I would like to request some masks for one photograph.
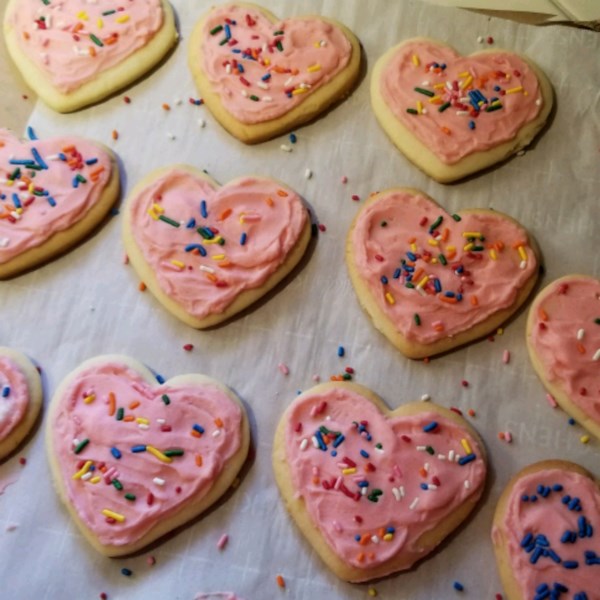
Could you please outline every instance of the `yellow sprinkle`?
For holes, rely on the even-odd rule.
[[[217,254],[219,255],[214,255],[213,254],[212,259],[217,261],[222,260],[223,260],[227,257],[226,256],[225,254]]]
[[[590,436],[586,434],[587,435],[583,435],[580,439],[580,442],[584,444],[586,444],[589,442],[590,438]]]
[[[303,94],[308,92],[308,89],[304,88],[297,88],[292,91],[292,95],[298,95]]]
[[[489,253],[490,256],[492,260],[497,260],[497,254],[495,249],[491,249]]]
[[[269,58],[265,58],[264,61],[264,65],[266,66],[270,66],[271,62]]]
[[[431,264],[436,264],[438,263],[438,259],[434,257],[432,257],[431,260]]]
[[[91,460],[90,460],[85,463],[81,469],[72,476],[72,479],[79,479],[88,472],[89,469],[92,465],[93,464]]]
[[[462,72],[457,76],[465,78],[466,77],[470,76],[470,73],[467,71],[463,72]]]
[[[171,263],[172,264],[177,267],[182,269],[185,267],[185,263],[182,262],[174,259],[170,261]]]
[[[464,439],[461,439],[461,444],[467,454],[472,454],[472,450],[468,441],[466,438],[462,438]]]
[[[410,246],[412,252],[415,253],[417,252],[417,247],[416,243],[411,243]]]
[[[166,463],[170,463],[173,462],[171,458],[166,456],[160,451],[152,446],[148,445],[146,447],[146,451],[151,453],[152,454],[162,462]]]
[[[90,483],[95,484],[99,483],[101,481],[101,477],[99,476],[95,476],[89,480]]]
[[[479,232],[463,232],[462,235],[465,238],[481,238],[482,236],[483,235]]]
[[[416,286],[418,288],[423,288],[425,285],[429,280],[429,276],[425,275]]]
[[[439,246],[439,242],[436,240],[432,238],[428,239],[428,244],[435,247]]]
[[[9,186],[9,187],[14,185],[14,182],[17,180],[15,179],[13,180],[7,180],[5,183],[5,185]]]
[[[368,591],[368,595],[371,597],[375,597],[377,596],[377,592],[375,588],[371,587],[369,587]]]
[[[353,467],[351,468],[347,468],[342,470],[342,474],[345,475],[351,475],[356,473],[357,471],[357,469]]]
[[[388,533],[384,535],[383,538],[384,541],[389,541],[393,540],[393,535],[392,533]]]
[[[527,254],[523,246],[518,246],[518,250],[520,258],[524,261],[526,261],[528,257],[527,258]]]
[[[463,247],[463,250],[467,252],[471,250],[474,246],[474,244],[473,243],[469,243]]]
[[[419,57],[415,54],[413,54],[412,57],[412,62],[415,67],[416,67],[420,66],[420,62]]]
[[[523,91],[523,87],[522,86],[518,86],[518,87],[511,88],[506,90],[506,94],[511,94],[521,92]]]
[[[446,247],[446,251],[451,253],[456,251],[456,247],[453,245],[449,245]]]
[[[99,18],[97,21],[97,25],[98,29],[102,29],[103,27],[103,20]]]
[[[222,238],[220,235],[210,240],[205,240],[202,242],[206,245],[218,244]]]
[[[81,20],[87,21],[89,17],[88,16],[87,12],[83,11],[79,11],[81,12],[77,13],[77,18]]]
[[[15,211],[19,215],[23,213],[23,208],[16,208]]]
[[[315,48],[320,48],[320,43],[319,41],[315,41],[317,42],[313,42],[315,43],[313,44]]]
[[[94,401],[96,397],[95,394],[91,394],[87,396],[83,400],[85,404],[90,404]]]
[[[418,114],[422,114],[423,110],[423,105],[421,101],[417,101],[417,108]]]
[[[394,305],[395,304],[395,300],[393,295],[389,292],[388,291],[385,295],[385,297],[387,301],[390,305]]]
[[[123,15],[117,18],[116,17],[116,22],[119,23],[124,23],[128,21],[130,17],[128,16],[130,15]]]
[[[142,424],[149,425],[150,423],[150,421],[146,418],[142,417],[138,417],[137,416],[136,421],[138,424]]]
[[[35,189],[33,182],[31,184],[30,182],[28,189],[29,193],[33,193]]]
[[[153,203],[152,208],[158,214],[162,214],[166,211],[164,211],[164,207],[159,204],[155,203]]]
[[[151,217],[152,219],[157,221],[159,217],[158,216],[153,208],[149,208],[147,211],[147,212]]]
[[[429,103],[440,103],[441,101],[441,97],[438,95],[436,95],[428,99]]]
[[[498,328],[496,332],[497,335],[503,335],[503,328]]]
[[[444,83],[437,83],[439,84],[434,84],[433,87],[435,89],[442,89],[446,87]]]
[[[473,77],[470,75],[460,84],[460,88],[463,89],[467,88],[472,82],[473,81]]]
[[[125,516],[121,514],[115,512],[108,509],[104,509],[101,511],[103,515],[107,517],[112,518],[119,522],[124,522],[125,520]]]
[[[321,70],[321,65],[319,64],[316,64],[309,66],[307,69],[308,72],[316,72]]]

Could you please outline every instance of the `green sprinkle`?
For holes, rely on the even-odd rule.
[[[431,225],[429,229],[430,232],[434,231],[443,221],[443,216],[439,216]]]
[[[134,501],[136,500],[136,496],[134,494],[128,493],[124,495],[125,499],[126,499],[130,501]]]
[[[485,247],[481,246],[474,246],[471,250],[471,251],[480,252],[485,250]]]
[[[87,181],[81,174],[77,174],[76,177],[77,180],[81,183],[87,183]]]
[[[440,263],[445,266],[447,265],[447,261],[446,257],[442,254],[440,254],[438,258]]]
[[[90,440],[87,438],[77,444],[77,445],[74,449],[74,454],[78,454],[89,444]]]
[[[179,448],[173,448],[175,449],[171,449],[163,451],[163,454],[168,457],[179,456],[183,456],[184,454],[184,450]]]
[[[103,12],[102,11],[102,16],[108,16],[116,13],[118,11],[114,10],[108,10]]]
[[[217,25],[219,26],[214,27],[210,32],[211,35],[215,35],[224,29],[222,25]]]
[[[163,394],[162,397],[162,401],[163,401],[165,405],[169,405],[171,401],[170,400],[169,396],[167,394]]]
[[[448,108],[452,105],[451,104],[450,102],[447,102],[443,104],[438,108],[438,112],[443,112]]]
[[[435,453],[433,447],[429,446],[426,447],[426,452],[430,454],[430,455],[434,455]]]
[[[416,325],[419,326],[421,325],[421,319],[419,314],[417,313],[415,313],[414,316],[414,320]]]
[[[600,325],[600,318],[597,318],[594,320],[595,324]]]
[[[386,227],[387,225],[387,221],[382,221],[380,225],[382,226],[380,227]]]
[[[383,493],[384,492],[380,489],[373,489],[371,493],[368,495],[368,499],[373,502],[377,503],[379,499],[379,498]]]
[[[115,478],[111,482],[114,487],[119,491],[123,489],[123,486],[119,480]]]
[[[50,4],[50,0],[42,0],[43,4],[47,6]]]
[[[20,168],[18,167],[16,167],[13,172],[12,172],[8,178],[11,180],[16,180],[14,179],[20,178],[21,172]]]
[[[229,42],[228,38],[225,38],[219,42],[220,47],[221,46],[222,46]]]
[[[281,42],[282,41],[277,41],[276,45],[277,49],[281,52],[283,51],[283,46]]]
[[[452,217],[456,222],[460,222],[461,221],[461,217],[457,214],[453,214]]]
[[[376,445],[375,443],[375,447],[378,449],[382,450],[383,448],[382,444],[381,443],[377,443]]]
[[[225,245],[225,239],[221,237],[218,241],[218,245],[223,246]]]
[[[251,100],[257,102],[260,100],[258,96],[254,95],[250,95],[249,98]]]
[[[410,289],[414,289],[415,285],[410,282],[406,283],[405,287],[406,287]]]
[[[414,90],[415,91],[429,97],[433,97],[435,95],[434,92],[418,87],[415,87]]]
[[[352,380],[352,375],[348,373],[344,373],[342,377],[344,381],[348,381]]]
[[[408,108],[407,107],[406,112],[412,114],[417,115],[419,114],[417,110],[413,108]]]
[[[116,420],[120,421],[123,419],[124,415],[124,410],[122,407],[118,409],[116,413]]]
[[[180,223],[163,215],[159,215],[159,219],[165,222],[174,227],[178,228],[180,227]]]
[[[90,38],[97,46],[102,47],[104,46],[103,42],[95,35],[92,32],[90,35]]]
[[[284,31],[282,30],[278,30],[273,33],[274,36],[277,36],[284,35]]]
[[[497,105],[492,105],[488,106],[485,110],[487,112],[492,112],[503,108],[503,105],[499,104]]]

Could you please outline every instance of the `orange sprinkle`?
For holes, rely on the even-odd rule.
[[[25,40],[29,40],[30,38],[30,36],[28,32],[23,32],[23,37]]]
[[[379,538],[383,538],[385,534],[385,530],[384,528],[380,528],[378,531],[378,536]]]
[[[505,439],[505,435],[504,432],[499,432],[498,435],[498,439],[503,440]]]
[[[474,306],[478,306],[478,300],[477,296],[473,295],[470,298],[471,305]]]
[[[456,250],[449,250],[448,252],[447,250],[446,257],[447,259],[452,260],[456,255]]]
[[[105,170],[105,166],[99,166],[99,167],[89,173],[89,175],[93,182],[97,180],[99,175]]]
[[[444,126],[442,127],[441,128],[442,132],[446,134],[447,135],[451,135],[451,131],[448,127]]]
[[[444,302],[454,304],[458,302],[456,298],[457,297],[453,297],[439,296],[439,299]]]
[[[315,485],[319,485],[320,483],[320,478],[316,476],[313,476],[312,481],[313,484]]]
[[[364,563],[365,556],[363,552],[362,552],[357,555],[357,561],[362,563],[363,561]]]
[[[416,242],[416,238],[414,237],[412,237],[408,239],[408,243],[411,244],[412,244]]]
[[[268,206],[273,207],[274,203],[272,198],[270,197],[268,197],[265,201]]]
[[[223,423],[221,419],[220,418],[216,418],[214,421],[216,427],[221,428],[223,427]]]
[[[363,534],[360,539],[359,543],[362,545],[365,545],[369,543],[371,538],[370,534]]]
[[[218,279],[214,274],[209,273],[205,273],[206,278],[215,283],[219,280]]]
[[[419,472],[422,477],[427,477],[428,474],[426,470],[422,467]]]
[[[281,575],[277,575],[276,579],[277,585],[281,588],[285,588],[286,584],[284,579]]]
[[[105,45],[111,45],[115,44],[118,40],[118,34],[114,34],[108,37],[103,40]]]
[[[123,417],[123,421],[127,422],[131,422],[134,421],[135,417],[132,415],[127,415]]]
[[[513,249],[517,249],[521,246],[525,247],[528,244],[524,241],[516,241],[512,246]]]
[[[548,321],[548,316],[544,309],[541,306],[538,311],[538,315],[541,320],[544,321]]]
[[[219,221],[223,221],[227,219],[232,213],[232,209],[228,208],[221,213],[221,214],[218,219]]]
[[[168,111],[170,111],[171,108],[169,104],[165,103],[163,103],[162,106],[163,110]]]
[[[496,249],[501,252],[504,248],[505,246],[503,242],[501,241],[497,241],[495,245]]]
[[[442,325],[437,325],[437,326],[433,328],[438,332],[440,332],[444,331],[444,326]]]
[[[77,22],[74,27],[73,29],[73,33],[76,33],[80,31],[84,27],[83,23],[79,22]]]
[[[291,70],[291,74],[294,76],[298,75],[299,74],[299,70],[296,68],[294,68]]]
[[[468,410],[468,415],[475,418],[476,414],[475,410],[471,409]]]
[[[139,291],[144,292],[146,289],[146,284],[144,282],[140,282],[138,286]]]
[[[450,232],[448,228],[445,228],[443,231],[441,238],[443,242],[446,242],[448,239]]]
[[[279,189],[278,191],[277,189],[277,194],[281,197],[287,197],[288,195],[288,193],[281,189]]]
[[[195,464],[199,467],[201,467],[203,464],[203,460],[201,455],[197,454],[195,456]]]
[[[109,416],[114,416],[116,409],[116,398],[113,392],[109,392],[108,396],[109,408]]]
[[[420,281],[422,274],[423,276],[424,270],[421,268],[419,268],[414,274],[412,280],[417,282]]]
[[[193,437],[200,438],[201,436],[200,432],[197,431],[193,429],[190,432],[190,433]]]
[[[220,263],[217,265],[221,268],[227,268],[233,266],[233,263],[227,259],[218,262]]]
[[[90,46],[88,49],[89,54],[91,57],[95,57],[96,55],[96,50],[94,46]]]
[[[112,138],[113,140],[117,140],[119,137],[118,131],[117,130],[113,130],[112,133]]]
[[[62,148],[62,152],[66,154],[70,153],[75,151],[75,146],[71,145],[70,145]]]
[[[586,350],[584,346],[579,342],[578,342],[576,347],[577,347],[578,352],[581,354],[585,354],[586,352]]]
[[[5,143],[4,142],[0,141],[0,147],[4,147],[5,145]]]
[[[136,400],[137,401],[132,401],[129,406],[129,409],[133,410],[139,406],[140,404],[140,402]]]

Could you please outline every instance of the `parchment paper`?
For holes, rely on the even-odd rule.
[[[525,310],[492,342],[484,340],[427,363],[406,360],[374,329],[355,299],[344,265],[344,237],[359,206],[350,197],[394,186],[413,186],[424,190],[452,212],[468,207],[494,207],[515,217],[536,236],[545,257],[543,284],[573,271],[599,276],[598,240],[600,37],[591,31],[562,28],[537,28],[413,1],[308,0],[267,2],[280,16],[319,13],[341,20],[356,32],[365,47],[367,74],[352,96],[312,124],[299,129],[292,153],[279,150],[286,137],[248,148],[224,132],[204,107],[191,106],[188,97],[197,97],[186,65],[187,41],[192,25],[209,6],[209,1],[174,0],[182,35],[181,43],[159,68],[140,83],[100,105],[69,115],[58,115],[38,102],[30,123],[40,137],[69,133],[95,138],[113,147],[122,162],[124,194],[149,170],[178,161],[206,169],[221,183],[252,172],[280,178],[302,194],[327,230],[319,236],[302,268],[265,300],[233,322],[208,332],[196,332],[169,315],[149,293],[139,293],[137,275],[123,263],[120,216],[112,217],[78,248],[48,265],[0,285],[0,343],[25,351],[43,368],[46,405],[62,378],[83,360],[102,353],[126,352],[167,377],[197,371],[225,381],[243,397],[250,415],[256,458],[248,463],[238,488],[200,519],[135,557],[112,560],[98,555],[80,535],[54,493],[46,461],[43,422],[17,454],[0,466],[0,480],[19,478],[0,497],[0,598],[95,598],[104,590],[111,599],[191,599],[199,591],[230,590],[249,600],[277,598],[366,599],[369,586],[342,583],[327,571],[296,529],[281,504],[271,471],[271,442],[279,416],[299,391],[311,387],[314,373],[325,379],[353,365],[359,382],[374,389],[393,407],[428,394],[439,404],[477,411],[472,421],[486,441],[491,463],[487,492],[475,514],[437,552],[411,571],[372,584],[382,598],[425,600],[454,598],[453,580],[464,583],[463,597],[486,599],[501,591],[490,542],[491,520],[497,498],[511,474],[532,461],[553,457],[571,459],[600,474],[598,441],[583,445],[579,426],[568,426],[566,414],[550,408],[529,362],[524,342]],[[496,45],[527,54],[547,72],[557,92],[556,113],[546,131],[526,154],[454,186],[439,185],[417,170],[394,148],[377,124],[369,105],[368,81],[373,62],[391,45],[418,34],[446,40],[465,54],[481,49],[476,38],[493,36]],[[229,534],[230,542],[222,552],[215,546],[223,533]],[[510,445],[497,438],[499,431],[510,431],[514,439]],[[277,573],[286,579],[285,591],[276,586]],[[512,354],[508,366],[501,361],[505,348]],[[277,369],[281,361],[290,367],[286,377]],[[124,566],[134,571],[129,579],[119,573]],[[346,348],[346,358],[336,356],[339,344]],[[110,139],[113,128],[121,134],[117,142]],[[28,457],[26,467],[17,465],[20,456]],[[147,565],[148,554],[156,558],[156,566]],[[182,347],[190,342],[195,349],[188,353]]]

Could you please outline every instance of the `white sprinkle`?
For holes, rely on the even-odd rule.
[[[228,540],[229,539],[227,534],[223,534],[217,543],[217,547],[219,550],[223,550],[227,544]]]
[[[157,484],[155,485],[164,486],[165,484],[165,480],[161,478],[157,477],[153,478],[153,483]]]
[[[450,81],[446,81],[446,87],[449,91],[453,91],[453,87],[451,82]]]
[[[538,107],[539,106],[543,103],[542,102],[541,98],[537,98],[535,103]]]
[[[483,43],[484,39],[482,36],[478,36],[477,38],[477,42],[479,43]]]
[[[320,447],[317,439],[316,436],[312,436],[311,440],[312,440],[313,445],[315,448],[319,448]]]
[[[414,510],[416,507],[419,501],[419,499],[417,496],[412,502],[409,507],[410,510]]]
[[[182,103],[182,99],[178,98],[176,98],[174,102],[176,106],[177,105],[181,105]]]
[[[430,81],[428,80],[424,80],[423,82],[422,80],[421,86],[425,87],[426,86],[430,85]]]
[[[577,340],[579,341],[583,340],[585,334],[585,330],[582,328],[578,330],[577,335]]]
[[[204,265],[200,265],[199,268],[202,271],[210,273],[215,273],[215,270],[210,267]]]
[[[423,394],[420,399],[422,402],[426,402],[430,400],[431,398],[429,394]]]
[[[336,481],[334,485],[334,489],[339,490],[343,482],[343,477],[340,475]]]
[[[263,102],[272,102],[272,97],[268,96],[263,96],[262,99]]]
[[[371,541],[376,544],[378,544],[380,540],[379,539],[377,535],[373,535],[371,538]]]
[[[449,461],[453,461],[454,460],[454,456],[455,454],[454,450],[450,450],[448,455],[448,459]]]
[[[322,47],[326,47],[327,45],[327,41],[325,40],[321,40],[319,43],[320,46]]]
[[[227,74],[231,74],[232,68],[230,63],[228,63],[225,68],[226,68],[226,72]]]
[[[84,481],[90,480],[93,474],[93,472],[92,471],[88,471],[87,473],[83,475],[80,479]]]
[[[428,114],[428,110],[425,108],[422,109],[422,114],[424,115]]]
[[[280,147],[281,150],[285,152],[291,153],[293,149],[292,148],[291,146],[284,144],[283,143]]]
[[[598,349],[597,349],[593,356],[593,361],[597,361],[600,360],[600,348]]]
[[[222,430],[221,429],[217,429],[212,433],[212,437],[218,437],[221,433]]]
[[[4,248],[8,246],[10,242],[9,238],[3,237],[4,238],[0,238],[0,247]]]
[[[461,455],[457,453],[455,456],[454,460],[458,463],[460,461],[461,457]]]
[[[424,463],[424,469],[426,472],[430,472],[429,471],[430,466],[428,462]]]
[[[419,451],[426,451],[427,446],[419,445],[420,446],[416,446],[416,450]]]
[[[267,84],[261,81],[255,83],[261,89],[265,90],[269,90],[270,88]]]
[[[76,447],[80,443],[79,439],[75,438],[73,441],[73,446]]]
[[[405,491],[404,486],[399,486],[399,488],[398,488],[402,499],[403,498],[405,497]]]
[[[300,444],[300,449],[303,451],[305,451],[308,446],[308,440],[307,438],[303,438]]]
[[[157,423],[162,425],[166,423],[166,420],[162,418],[158,418],[157,420],[156,418]]]
[[[528,261],[524,260],[520,262],[519,268],[522,270],[526,269],[527,265],[527,262]]]
[[[143,423],[139,423],[141,424],[138,424],[139,429],[143,430],[147,430],[149,429],[149,425]]]
[[[167,138],[171,140],[175,140],[176,138],[176,136],[170,132],[167,132]]]
[[[199,120],[198,118],[198,125],[202,128],[204,128],[206,125],[206,121],[204,119],[200,118]]]
[[[440,460],[446,460],[447,457],[446,456],[442,454],[438,454],[437,458]]]
[[[428,490],[437,490],[438,488],[438,486],[434,484],[428,484]]]
[[[284,84],[284,88],[286,88],[290,87],[293,81],[293,76],[289,78],[288,79]]]
[[[313,174],[311,170],[307,168],[305,171],[305,177],[307,180],[311,179]]]
[[[466,489],[470,489],[471,485],[470,481],[469,480],[465,480],[464,482],[464,486]]]
[[[241,90],[241,95],[246,98],[248,97],[248,92],[247,94],[246,90]]]
[[[396,501],[400,501],[402,497],[401,498],[400,492],[397,488],[393,487],[392,490],[392,492],[396,500]]]

